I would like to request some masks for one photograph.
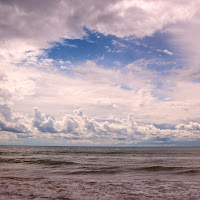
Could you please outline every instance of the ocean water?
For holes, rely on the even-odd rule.
[[[6,200],[15,199],[33,199],[42,200],[46,199],[85,200],[145,200],[151,199],[170,200],[200,200],[200,147],[43,147],[21,146],[0,146],[0,199]]]

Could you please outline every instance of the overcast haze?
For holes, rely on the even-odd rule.
[[[100,1],[90,0],[52,0],[0,0],[0,7],[0,144],[66,145],[200,145],[200,139],[200,39],[200,0],[132,0],[104,0]]]

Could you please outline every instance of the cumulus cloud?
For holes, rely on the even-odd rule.
[[[24,116],[23,115],[15,114],[15,113],[13,114],[9,106],[5,104],[0,104],[0,130],[3,131],[19,133],[27,133],[32,132],[31,129],[29,120]]]
[[[1,112],[0,127],[3,134],[0,137],[5,137],[5,133],[9,134],[11,133],[16,134],[17,138],[25,137],[32,137],[36,140],[42,138],[48,140],[49,138],[60,141],[64,140],[78,143],[86,140],[92,144],[138,144],[146,141],[160,144],[161,143],[169,142],[186,141],[184,140],[192,141],[200,139],[200,124],[191,122],[188,125],[182,124],[177,125],[175,130],[167,129],[160,129],[151,124],[137,123],[132,114],[125,118],[114,118],[108,121],[99,121],[92,118],[88,118],[81,109],[76,110],[71,114],[67,114],[60,120],[56,120],[52,117],[48,116],[37,108],[34,108],[34,112],[33,116],[28,118],[19,114],[13,113],[7,105],[1,105]],[[6,121],[1,118],[8,119]]]
[[[38,108],[34,108],[33,125],[33,126],[38,128],[39,131],[43,132],[47,132],[54,133],[58,131],[55,128],[55,123],[54,119],[53,119],[49,116],[47,116],[41,112]]]
[[[193,131],[197,131],[200,132],[200,124],[195,122],[191,122],[188,124],[179,124],[175,127],[179,130]]]

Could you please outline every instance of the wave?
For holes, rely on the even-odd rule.
[[[81,175],[86,174],[113,174],[122,172],[122,170],[120,170],[120,167],[110,166],[112,167],[104,167],[93,169],[89,168],[85,168],[85,170],[81,170],[84,168],[82,166],[80,170],[73,171],[68,173],[71,174],[83,174]]]
[[[62,151],[54,153],[57,155],[62,154],[74,154],[89,155],[116,155],[127,154],[131,154],[132,156],[136,156],[131,152],[118,151],[108,152],[99,152],[85,151],[81,151],[67,152]]]
[[[176,173],[178,174],[182,174],[180,175],[185,174],[189,174],[193,175],[191,174],[197,175],[195,174],[200,174],[200,170],[192,169],[190,169],[188,170],[181,171]]]
[[[70,161],[59,161],[47,159],[42,160],[44,159],[37,159],[39,160],[34,160],[22,161],[25,163],[33,164],[37,164],[52,165],[73,165],[78,164]]]
[[[144,167],[136,168],[136,170],[152,171],[171,171],[185,169],[181,167],[176,167],[162,166],[150,166],[148,167]]]
[[[200,170],[199,169],[187,168],[181,167],[177,167],[161,166],[150,166],[148,167],[143,167],[134,169],[137,170],[145,171],[154,172],[169,172],[174,173],[178,175],[185,175],[183,174],[193,175],[200,174]]]
[[[42,200],[46,199],[53,200],[59,199],[68,200],[72,199],[81,200],[97,200],[101,199],[106,200],[125,200],[129,199],[142,200],[148,200],[152,199],[157,200],[165,199],[184,200],[199,200],[200,194],[200,187],[199,183],[192,182],[186,181],[180,181],[176,182],[168,180],[152,181],[153,180],[146,181],[148,180],[122,180],[90,179],[86,179],[56,178],[50,179],[44,176],[43,179],[37,179],[35,180],[30,177],[29,178],[13,177],[6,177],[4,178],[0,178],[0,199],[35,199]]]
[[[20,163],[22,162],[18,159],[8,159],[0,158],[0,163]]]
[[[121,172],[118,170],[87,170],[89,171],[85,170],[79,170],[81,171],[76,171],[70,172],[67,174],[76,175],[74,174],[78,175],[79,173],[79,175],[94,174],[115,174]]]
[[[66,165],[74,165],[79,164],[74,162],[68,161],[61,161],[46,159],[34,159],[30,160],[24,159],[0,159],[0,163],[19,163],[32,164],[36,164],[47,165],[51,166]]]

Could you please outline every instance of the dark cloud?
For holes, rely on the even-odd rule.
[[[54,133],[58,132],[55,128],[55,122],[53,118],[49,117],[48,117],[44,114],[37,108],[34,108],[33,125],[34,127],[38,127],[36,128],[41,132],[45,132]]]
[[[19,115],[15,114],[13,114],[10,108],[7,104],[0,104],[0,127],[1,131],[4,131],[18,133],[25,133],[32,132],[31,129],[29,120],[24,116]]]
[[[152,34],[156,31],[162,29],[166,24],[175,22],[179,20],[187,18],[187,11],[193,12],[192,7],[198,2],[194,1],[190,3],[182,5],[182,2],[178,1],[170,1],[164,2],[160,0],[155,1],[137,1],[133,2],[127,1],[112,0],[106,1],[107,0],[99,1],[90,0],[84,1],[80,0],[72,1],[68,0],[64,1],[58,0],[51,1],[47,0],[39,1],[41,0],[10,0],[6,1],[0,1],[0,36],[2,40],[15,39],[23,39],[23,41],[27,40],[30,44],[36,44],[59,39],[59,37],[69,37],[79,36],[84,34],[83,27],[87,27],[90,29],[99,31],[105,34],[111,34],[119,36],[135,35],[139,37]],[[170,10],[165,8],[171,8]],[[161,14],[164,17],[160,17]],[[161,6],[156,6],[158,4]]]
[[[24,124],[16,123],[10,123],[2,122],[0,119],[0,130],[3,131],[11,132],[16,133],[26,133],[28,131],[26,126],[22,125]]]

